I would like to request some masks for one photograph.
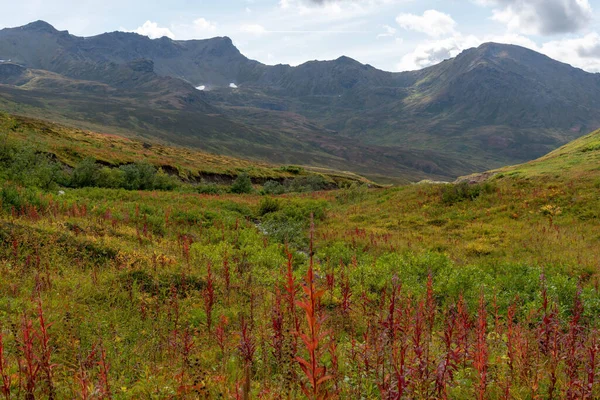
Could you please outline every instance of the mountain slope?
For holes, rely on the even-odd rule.
[[[0,100],[14,113],[22,106],[36,115],[82,126],[102,125],[109,131],[156,137],[168,141],[218,152],[286,163],[291,162],[353,170],[373,176],[386,175],[396,180],[429,178],[444,179],[534,159],[600,126],[600,77],[569,66],[522,47],[490,43],[465,51],[455,58],[420,71],[393,73],[379,70],[344,56],[332,61],[313,61],[294,67],[284,65],[268,66],[244,57],[228,38],[182,41],[163,38],[154,40],[133,33],[113,32],[87,38],[75,37],[40,20],[25,26],[0,30],[0,59],[12,61],[0,65]],[[195,90],[195,86],[205,86],[206,91]]]

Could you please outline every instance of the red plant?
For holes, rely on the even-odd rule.
[[[301,384],[302,391],[307,397],[314,400],[330,398],[330,394],[324,385],[326,381],[332,378],[327,372],[325,366],[319,364],[323,351],[321,344],[323,340],[327,337],[328,333],[322,331],[323,318],[318,311],[320,298],[324,295],[324,291],[315,289],[314,277],[314,273],[311,265],[308,270],[303,288],[305,295],[305,300],[298,302],[298,306],[304,310],[307,324],[307,329],[305,333],[298,333],[303,342],[308,353],[308,360],[301,357],[296,357],[304,374],[308,380],[308,386],[303,381]]]
[[[226,353],[225,352],[226,340],[226,331],[225,331],[228,324],[228,320],[226,316],[221,316],[219,320],[219,322],[216,328],[215,329],[215,337],[222,354]]]
[[[251,369],[256,349],[254,342],[250,333],[249,326],[245,318],[242,316],[240,323],[240,342],[238,348],[244,363],[244,379],[242,387],[242,399],[247,400],[251,397],[250,396]]]
[[[599,331],[593,331],[590,336],[591,336],[591,340],[589,346],[587,350],[587,355],[588,361],[586,366],[586,370],[587,380],[584,389],[582,398],[585,400],[594,398],[594,388],[596,375],[598,374],[597,369],[597,356],[600,351],[600,345],[597,340],[598,335]]]
[[[273,332],[271,339],[271,343],[273,350],[273,354],[278,364],[280,364],[282,360],[283,356],[284,334],[284,319],[282,307],[281,302],[281,291],[277,287],[275,297],[275,304],[272,311],[271,316],[271,324]]]
[[[6,400],[10,399],[11,391],[11,378],[8,372],[8,363],[5,356],[4,351],[3,333],[0,330],[0,375],[2,382],[1,391]]]
[[[567,353],[565,358],[567,379],[568,379],[566,397],[568,399],[578,399],[583,397],[583,383],[579,378],[579,370],[582,358],[583,342],[583,327],[580,323],[583,315],[583,304],[581,300],[581,292],[580,290],[575,294],[573,313],[569,322],[569,329],[566,340]]]
[[[450,309],[447,314],[445,327],[443,335],[443,341],[445,349],[445,355],[438,365],[436,373],[436,388],[437,396],[442,399],[448,399],[447,386],[449,381],[452,381],[454,373],[458,368],[458,365],[460,361],[460,350],[455,344],[455,336],[457,328],[457,314],[455,309]]]
[[[112,399],[112,395],[110,386],[109,381],[109,373],[110,365],[107,361],[106,353],[106,349],[103,347],[101,347],[100,354],[100,360],[98,361],[99,369],[100,397],[102,399]]]
[[[89,371],[97,364],[96,360],[97,356],[97,345],[94,345],[89,354],[83,359],[79,358],[79,367],[77,372],[75,375],[75,379],[79,386],[80,390],[78,394],[81,400],[86,400],[90,399],[90,395],[89,388],[90,380]]]
[[[20,368],[25,377],[25,400],[35,400],[35,391],[38,378],[38,374],[40,369],[40,365],[35,354],[34,339],[35,334],[33,328],[33,322],[24,315],[23,317],[21,333],[22,335],[22,342],[20,348],[23,358],[20,362]]]
[[[304,310],[306,319],[307,327],[304,333],[297,332],[304,344],[308,354],[308,360],[301,357],[296,357],[301,369],[308,381],[308,386],[305,382],[301,382],[301,388],[304,394],[312,400],[325,399],[332,398],[325,384],[329,380],[333,377],[327,374],[327,368],[319,363],[324,351],[322,342],[329,334],[322,330],[322,325],[325,318],[319,314],[320,304],[320,298],[324,295],[324,291],[316,289],[314,280],[313,261],[313,242],[314,228],[313,217],[311,214],[310,247],[310,264],[305,279],[305,283],[302,287],[305,295],[305,299],[297,302],[298,306]]]
[[[474,366],[477,372],[477,376],[478,382],[476,388],[476,396],[477,400],[484,400],[487,386],[488,364],[488,351],[486,339],[487,331],[487,312],[483,292],[480,294],[478,316],[475,329],[476,331],[476,339],[475,348],[473,356]]]
[[[40,369],[44,376],[44,378],[47,388],[47,395],[49,400],[55,399],[56,395],[53,380],[52,370],[56,367],[51,362],[52,348],[50,345],[50,340],[48,330],[52,324],[47,323],[44,317],[41,300],[38,298],[38,307],[39,331],[40,349],[38,359]]]

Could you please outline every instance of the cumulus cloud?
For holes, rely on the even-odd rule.
[[[396,28],[394,28],[388,25],[383,25],[382,29],[385,31],[377,35],[377,38],[394,37],[397,31]]]
[[[415,50],[405,55],[397,66],[398,71],[416,70],[437,64],[447,59],[455,57],[463,51],[470,48],[476,47],[487,42],[494,42],[519,45],[537,50],[535,42],[523,36],[512,34],[499,36],[495,35],[491,35],[480,37],[473,35],[465,35],[458,33],[450,37],[437,40],[432,40],[424,42],[418,45]]]
[[[588,71],[596,72],[600,72],[600,35],[597,33],[591,33],[581,37],[577,38],[557,40],[544,43],[539,50],[550,57],[570,64]]]
[[[204,18],[199,18],[193,21],[193,26],[196,31],[205,32],[214,32],[218,29],[216,23],[209,21]]]
[[[439,37],[456,32],[455,31],[456,23],[450,15],[434,10],[426,10],[422,16],[404,13],[397,16],[396,21],[402,28],[423,33],[433,37]]]
[[[160,38],[165,36],[174,40],[175,36],[169,28],[163,27],[159,27],[157,23],[149,20],[135,30],[133,32],[143,35],[147,36],[152,39]]]
[[[179,39],[202,39],[216,36],[219,29],[218,23],[205,19],[207,18],[197,18],[189,23],[177,23],[172,25],[171,28]]]
[[[494,7],[492,19],[504,23],[510,31],[525,34],[536,34],[547,35],[577,32],[587,26],[591,20],[593,15],[589,0],[476,0],[477,3]]]

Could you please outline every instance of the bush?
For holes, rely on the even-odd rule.
[[[296,175],[302,173],[304,170],[304,168],[298,166],[294,166],[290,165],[291,166],[283,166],[279,169],[282,171],[291,173]]]
[[[217,185],[213,183],[208,183],[206,184],[200,184],[196,189],[197,193],[202,194],[206,194],[217,195],[222,193],[223,191],[224,190]]]
[[[278,182],[273,180],[268,180],[263,186],[263,190],[262,190],[264,194],[273,195],[279,195],[285,193],[285,188],[282,184]]]
[[[441,199],[444,204],[454,204],[466,200],[474,200],[484,193],[491,193],[496,189],[491,183],[487,182],[480,184],[470,184],[466,182],[452,185],[446,185],[442,187],[441,194]]]
[[[263,216],[267,214],[279,211],[280,207],[280,202],[276,199],[269,197],[265,197],[267,198],[262,199],[259,206],[258,213],[259,216]]]
[[[99,187],[106,188],[122,188],[125,183],[125,173],[123,170],[116,168],[102,167],[98,172],[96,182]]]
[[[24,186],[41,188],[46,190],[53,189],[57,184],[65,182],[64,175],[59,164],[51,159],[48,155],[36,151],[30,147],[19,147],[9,142],[3,143],[0,147],[0,176]]]
[[[175,189],[180,186],[180,182],[177,177],[169,175],[162,170],[162,168],[159,168],[154,177],[153,187],[155,190],[159,190],[170,191]]]
[[[232,185],[230,189],[231,193],[242,194],[252,193],[252,183],[250,178],[247,173],[241,173],[236,179]]]
[[[88,157],[81,161],[74,169],[72,173],[71,180],[71,186],[80,188],[83,187],[89,187],[97,185],[98,170],[98,166],[93,158]]]

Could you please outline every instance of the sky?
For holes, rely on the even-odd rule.
[[[87,0],[26,0],[14,1],[0,0],[0,28],[20,26],[36,20],[45,20],[58,28],[79,36],[90,36],[118,30],[135,32],[154,38],[165,36],[178,40],[201,39],[219,36],[229,36],[244,55],[267,64],[286,64],[297,65],[310,60],[330,60],[345,55],[384,70],[399,71],[419,69],[455,56],[463,50],[491,41],[521,45],[543,53],[551,57],[591,72],[600,72],[600,0],[218,0],[105,0],[101,1]]]

